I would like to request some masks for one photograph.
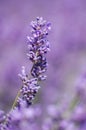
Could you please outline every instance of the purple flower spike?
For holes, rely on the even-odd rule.
[[[45,20],[44,21],[42,17],[37,17],[36,20],[31,22],[31,36],[27,36],[28,41],[28,45],[29,51],[27,55],[29,59],[33,64],[31,70],[31,77],[30,79],[27,73],[26,75],[25,68],[23,65],[22,70],[22,74],[19,75],[22,81],[21,95],[22,99],[26,101],[28,103],[26,104],[31,104],[33,99],[34,99],[34,98],[40,87],[38,83],[40,83],[38,82],[46,79],[46,75],[43,74],[46,72],[48,64],[47,61],[46,57],[46,53],[50,50],[49,45],[49,41],[47,39],[48,32],[51,28],[51,25],[48,21],[48,24]],[[21,100],[18,100],[18,105],[20,101]]]
[[[31,72],[30,75],[26,73],[25,68],[23,65],[21,74],[19,74],[20,79],[21,77],[22,82],[22,86],[14,102],[12,109],[7,115],[5,119],[5,122],[0,125],[0,130],[32,130],[37,128],[38,129],[36,125],[35,121],[40,114],[40,112],[38,108],[34,109],[30,107],[30,106],[38,91],[40,87],[39,82],[44,80],[46,79],[46,75],[43,74],[46,72],[48,63],[47,62],[46,56],[45,54],[50,50],[49,47],[49,42],[47,39],[48,31],[49,31],[51,27],[50,23],[48,23],[41,17],[37,17],[36,20],[31,22],[31,36],[29,36],[27,37],[28,41],[28,45],[29,51],[27,55],[29,59],[33,64],[33,65],[30,72]],[[0,113],[0,117],[2,117],[2,113]]]

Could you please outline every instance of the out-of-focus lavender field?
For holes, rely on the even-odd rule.
[[[29,23],[33,20],[38,16],[41,16],[52,23],[52,29],[49,35],[50,46],[51,50],[48,55],[48,65],[49,63],[47,74],[47,79],[45,83],[42,83],[42,88],[39,93],[35,102],[41,104],[44,112],[46,108],[49,104],[59,104],[64,107],[66,105],[64,104],[69,104],[76,92],[77,81],[79,80],[81,75],[86,72],[86,1],[84,0],[28,0],[0,0],[0,108],[6,111],[9,111],[16,96],[17,92],[21,86],[21,82],[19,78],[18,79],[18,74],[21,70],[21,66],[24,65],[30,70],[31,65],[28,60],[26,54],[28,52],[27,45],[27,40],[26,36],[29,35],[30,31]]]

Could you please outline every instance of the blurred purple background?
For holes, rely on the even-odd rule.
[[[0,108],[5,110],[8,111],[11,107],[17,93],[21,85],[21,83],[18,77],[18,72],[19,74],[21,70],[21,66],[24,65],[30,70],[30,65],[31,65],[26,56],[27,50],[27,41],[26,36],[30,34],[30,29],[29,25],[31,21],[35,19],[37,16],[41,16],[48,21],[52,22],[52,29],[49,35],[49,39],[51,47],[51,50],[48,55],[48,61],[49,65],[47,73],[48,77],[46,82],[42,84],[42,88],[39,93],[38,98],[36,102],[42,103],[44,107],[48,104],[51,103],[56,103],[59,101],[63,102],[64,101],[69,102],[73,96],[74,94],[75,88],[75,84],[77,80],[82,73],[86,71],[86,0],[46,0],[7,0],[0,0]]]

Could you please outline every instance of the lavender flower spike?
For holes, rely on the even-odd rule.
[[[29,105],[33,102],[32,101],[34,98],[40,87],[39,85],[39,81],[45,80],[46,79],[46,75],[43,74],[45,73],[47,69],[47,64],[48,66],[47,62],[46,57],[47,52],[50,50],[49,46],[49,42],[47,38],[48,32],[51,28],[51,24],[46,22],[42,17],[38,17],[37,16],[36,21],[32,21],[31,24],[31,36],[27,36],[28,41],[28,45],[29,51],[27,55],[29,59],[32,63],[33,64],[31,70],[30,75],[26,74],[24,65],[22,68],[22,74],[19,75],[22,81],[21,96],[22,99],[27,102],[28,106]],[[18,102],[18,104],[20,103],[21,99],[19,98],[17,102]]]
[[[29,49],[29,53],[27,54],[29,59],[30,59],[33,64],[31,71],[31,75],[34,77],[38,78],[38,80],[43,80],[45,76],[43,76],[43,73],[46,71],[47,67],[47,62],[45,56],[45,52],[46,54],[49,50],[49,41],[47,39],[48,31],[50,30],[50,26],[51,24],[46,22],[41,16],[41,18],[37,17],[36,21],[32,21],[31,24],[32,29],[31,32],[31,37],[27,37],[28,39],[29,46],[28,44]]]
[[[47,39],[48,31],[50,30],[51,26],[51,24],[46,22],[42,17],[37,17],[36,20],[31,22],[31,26],[32,30],[31,29],[31,34],[30,38],[28,35],[28,43],[29,51],[27,55],[28,55],[29,60],[33,63],[30,73],[30,75],[26,73],[24,65],[22,68],[22,73],[20,74],[19,75],[22,81],[22,87],[18,93],[18,94],[15,100],[12,108],[10,112],[6,115],[5,122],[0,125],[0,130],[24,130],[24,129],[28,130],[28,129],[32,130],[33,128],[36,129],[36,125],[33,124],[30,128],[30,126],[29,122],[32,123],[34,118],[36,118],[36,112],[31,108],[30,110],[30,105],[31,105],[34,98],[40,87],[39,82],[47,78],[46,77],[44,74],[45,71],[46,73],[47,68],[47,62],[45,54],[50,50],[49,47],[49,42]]]

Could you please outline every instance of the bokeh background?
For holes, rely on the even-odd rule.
[[[30,33],[30,29],[29,25],[32,20],[36,20],[34,19],[38,16],[41,16],[48,21],[52,22],[52,29],[48,37],[48,38],[50,42],[51,50],[48,55],[48,62],[49,64],[47,74],[48,78],[47,78],[46,82],[42,83],[40,91],[35,102],[40,104],[44,110],[47,105],[53,103],[59,103],[59,101],[61,106],[65,103],[69,103],[70,101],[73,97],[76,89],[76,85],[77,81],[82,74],[86,71],[86,0],[0,0],[0,109],[2,109],[6,111],[6,112],[9,111],[21,85],[21,82],[18,76],[18,73],[21,73],[21,65],[25,65],[28,71],[30,70],[31,64],[27,58],[26,53],[28,52],[27,45],[27,38],[26,38]]]

